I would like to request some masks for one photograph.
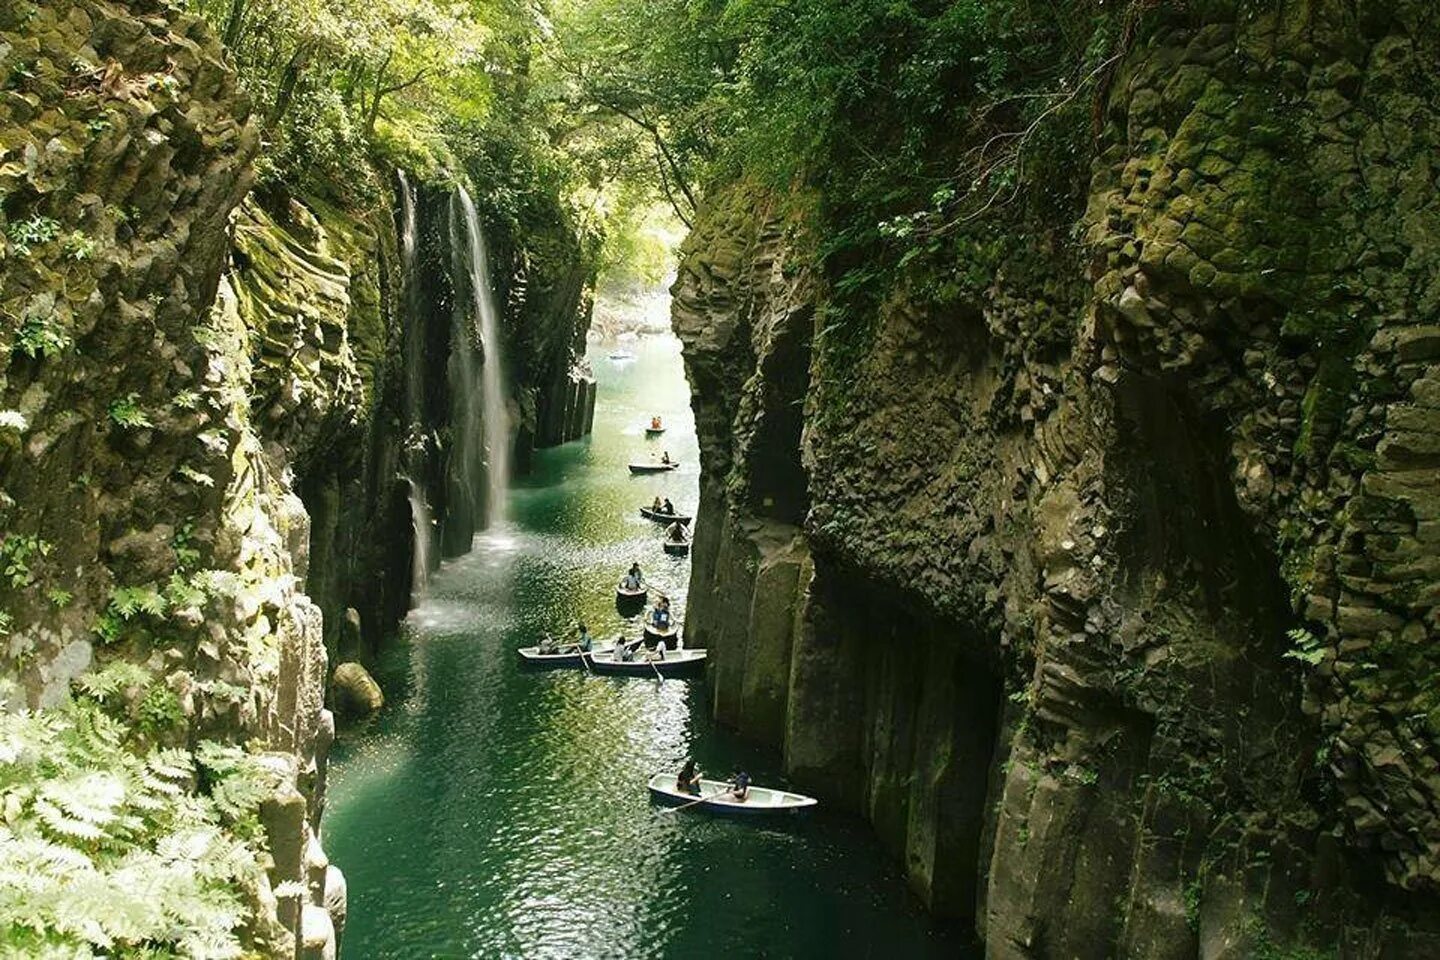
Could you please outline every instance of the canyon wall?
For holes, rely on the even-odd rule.
[[[1440,25],[1428,3],[1319,3],[1147,9],[1096,103],[1098,139],[1084,207],[1070,220],[1034,224],[998,208],[949,262],[902,272],[857,343],[829,325],[829,278],[816,272],[804,198],[778,197],[743,181],[713,190],[684,250],[673,310],[692,387],[704,467],[686,636],[710,648],[715,717],[781,749],[795,783],[868,818],[928,907],[972,925],[990,957],[1429,957],[1440,953],[1440,612],[1440,325],[1440,213],[1434,165]]]
[[[428,492],[436,541],[448,556],[466,551],[485,520],[483,505],[457,506],[455,391],[450,360],[475,326],[467,271],[456,247],[454,187],[423,183],[415,192],[417,264],[407,275],[400,248],[405,208],[395,173],[376,171],[366,200],[291,194],[281,185],[249,195],[259,135],[217,40],[202,22],[159,0],[66,0],[5,6],[0,19],[0,271],[0,695],[10,711],[66,711],[72,692],[118,723],[125,748],[150,759],[204,753],[207,743],[239,745],[265,775],[253,803],[264,831],[254,850],[263,869],[244,882],[243,947],[269,957],[332,957],[344,918],[343,881],[319,845],[326,755],[335,727],[326,703],[330,669],[338,660],[367,658],[409,607],[417,522],[411,511],[412,480]],[[492,254],[500,280],[513,409],[521,450],[587,433],[595,391],[582,362],[591,272],[584,247],[562,221],[505,233]],[[185,787],[205,795],[220,781],[202,758]],[[241,809],[221,826],[248,844]],[[23,805],[6,815],[14,830],[30,812]]]

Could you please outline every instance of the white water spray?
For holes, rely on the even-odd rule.
[[[489,525],[493,527],[503,523],[510,471],[511,443],[509,413],[506,400],[499,317],[492,287],[484,238],[472,198],[463,186],[457,193],[464,219],[472,294],[483,354],[480,372],[484,446],[487,454],[487,480],[486,497]]]

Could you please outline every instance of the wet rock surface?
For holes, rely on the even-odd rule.
[[[1085,208],[1071,223],[1015,224],[1001,265],[971,292],[942,306],[901,283],[879,310],[864,352],[846,357],[815,337],[826,285],[804,267],[807,241],[764,191],[742,183],[714,193],[686,249],[673,306],[695,399],[704,473],[693,565],[688,635],[712,648],[716,716],[783,751],[796,780],[866,815],[931,907],[972,921],[992,957],[1253,957],[1301,943],[1347,956],[1426,956],[1440,948],[1433,910],[1440,892],[1440,754],[1436,505],[1437,355],[1434,332],[1438,207],[1432,169],[1435,12],[1423,4],[1393,3],[1360,19],[1340,4],[1239,15],[1229,7],[1150,19],[1110,82]]]

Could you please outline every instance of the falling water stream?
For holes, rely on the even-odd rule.
[[[683,622],[690,561],[663,555],[661,528],[640,518],[636,508],[659,494],[690,510],[698,499],[698,451],[677,341],[669,335],[640,338],[632,362],[611,362],[612,344],[591,350],[600,390],[593,438],[536,454],[534,468],[509,491],[509,523],[478,536],[472,553],[443,564],[376,670],[390,701],[368,727],[343,732],[333,754],[325,824],[325,848],[349,879],[350,906],[342,959],[499,958],[912,958],[967,956],[953,932],[930,921],[907,891],[899,869],[861,821],[824,806],[803,817],[742,823],[693,811],[664,814],[647,799],[646,778],[694,755],[709,774],[726,776],[734,763],[744,763],[761,784],[783,784],[780,759],[711,723],[705,679],[656,681],[597,677],[578,670],[523,671],[514,652],[544,631],[563,631],[584,619],[600,637],[637,633],[640,624],[615,609],[614,585],[632,559],[641,563],[653,588],[669,593]],[[672,474],[631,478],[625,463],[665,448],[683,464]],[[647,441],[641,424],[654,413],[666,417],[668,433]]]
[[[468,257],[469,277],[481,347],[479,404],[472,396],[464,399],[464,422],[468,429],[477,417],[482,420],[486,468],[486,515],[492,528],[505,522],[506,496],[510,483],[510,449],[512,443],[498,311],[491,281],[487,249],[474,202],[466,189],[461,185],[455,194],[462,211]],[[470,378],[473,367],[462,359],[462,383],[452,382],[452,390],[473,390]]]
[[[404,325],[405,353],[410,360],[405,366],[406,380],[406,413],[409,430],[406,439],[407,477],[414,542],[412,554],[412,586],[418,592],[422,592],[435,562],[433,515],[423,486],[416,478],[417,473],[413,459],[423,455],[425,441],[423,412],[424,394],[424,364],[422,359],[425,347],[422,328],[419,321],[419,293],[416,280],[417,222],[415,188],[401,169],[398,174],[402,214],[401,243],[403,276],[406,280]]]

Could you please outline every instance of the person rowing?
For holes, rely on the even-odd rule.
[[[676,779],[676,789],[698,797],[701,793],[701,782],[702,772],[697,767],[694,758],[688,758]]]
[[[579,623],[576,640],[562,645],[547,632],[537,648],[537,652],[542,655],[566,655],[586,652],[590,652],[593,648],[593,641],[588,632],[588,627],[583,623]]]
[[[674,521],[667,529],[667,539],[673,543],[682,543],[687,542],[687,534],[684,525],[678,521]]]
[[[614,651],[614,659],[620,662],[630,662],[634,660],[635,651],[633,642],[627,643],[624,639],[623,635],[617,634]]]
[[[662,452],[661,463],[667,465],[673,464],[669,454],[667,449],[667,451]]]
[[[662,511],[664,514],[672,516],[676,514],[675,508],[669,498],[666,498],[663,503]]]
[[[751,781],[750,774],[737,767],[729,783],[729,793],[738,802],[742,803],[747,801]]]
[[[658,514],[663,512],[663,505],[661,497],[657,495],[654,500],[651,509],[652,512]]]
[[[662,421],[660,416],[652,416],[650,428],[653,430],[658,430],[662,429]]]
[[[632,563],[631,567],[623,579],[621,585],[623,590],[630,591],[636,591],[642,588],[643,580],[643,576],[638,563]]]

